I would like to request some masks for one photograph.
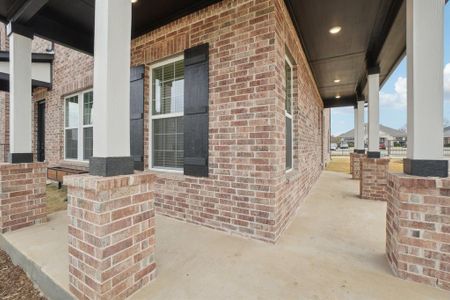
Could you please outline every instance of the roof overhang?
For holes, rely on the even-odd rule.
[[[406,0],[372,0],[368,1],[354,0],[284,0],[302,43],[321,96],[326,107],[354,105],[357,100],[365,99],[366,81],[368,70],[379,66],[381,84],[385,83],[389,76],[406,53]],[[42,37],[89,54],[93,55],[95,0],[9,0],[0,2],[0,20],[11,23],[19,31]],[[153,30],[179,18],[221,1],[219,0],[167,0],[163,1],[149,0],[141,0],[133,5],[132,37],[134,38]],[[334,26],[342,26],[342,31],[334,36],[329,33],[329,29]],[[341,101],[333,101],[339,94]],[[341,82],[333,82],[337,78]]]
[[[341,0],[337,1],[319,0],[312,1],[302,0],[286,0],[288,8],[304,47],[306,55],[315,78],[320,93],[326,107],[350,106],[355,105],[357,100],[365,99],[367,80],[367,75],[371,69],[379,68],[381,85],[385,83],[391,73],[404,56],[406,51],[406,0],[373,0],[369,1],[351,0]],[[337,34],[332,34],[328,31],[334,26],[339,26],[343,29]]]
[[[54,55],[52,54],[36,53],[32,53],[32,88],[42,87],[50,89],[52,88],[52,66]],[[10,70],[9,61],[9,52],[0,51],[0,91],[9,91],[9,74]]]
[[[9,0],[0,2],[0,21],[7,23],[12,22],[15,27],[24,34],[32,34],[91,55],[93,54],[94,44],[95,0]],[[215,3],[221,0],[166,0],[162,1],[150,0],[142,0],[133,4],[132,37],[134,38],[196,11]]]

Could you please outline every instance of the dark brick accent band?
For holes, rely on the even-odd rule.
[[[134,173],[134,163],[131,157],[93,157],[90,159],[89,170],[91,175],[97,176],[108,177],[122,175],[129,175]]]
[[[408,159],[404,159],[404,173],[409,175],[427,177],[435,177],[448,178],[448,160],[422,160]]]
[[[362,149],[354,149],[354,153],[361,154],[365,154],[366,150],[365,152],[365,149],[360,150]]]
[[[367,157],[370,158],[381,158],[381,152],[377,151],[368,151],[367,153]]]
[[[33,154],[31,153],[10,153],[9,156],[8,160],[9,162],[14,164],[23,163],[32,163],[33,161]]]

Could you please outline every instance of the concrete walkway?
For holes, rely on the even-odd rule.
[[[350,180],[348,175],[325,171],[295,218],[276,245],[249,240],[163,217],[157,217],[157,247],[158,279],[134,295],[133,299],[297,299],[450,299],[449,292],[402,280],[393,276],[384,256],[385,240],[385,217],[386,203],[362,200],[357,197],[358,182]],[[52,215],[51,223],[6,234],[6,240],[30,258],[51,278],[64,288],[68,286],[68,266],[66,240],[66,222],[65,211]]]

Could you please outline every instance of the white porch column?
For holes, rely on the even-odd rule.
[[[356,152],[357,146],[357,142],[359,138],[358,135],[359,134],[358,129],[358,111],[356,106],[354,109],[354,149],[355,151],[353,152]]]
[[[355,124],[357,132],[357,136],[358,138],[355,145],[355,149],[359,150],[362,154],[364,150],[365,153],[365,145],[364,141],[365,137],[364,126],[364,109],[365,101],[357,101],[356,116],[357,114],[357,123]]]
[[[369,71],[368,78],[368,136],[368,157],[376,158],[380,158],[379,143],[379,67]]]
[[[32,51],[31,53],[32,37],[27,37],[13,32],[9,34],[10,44],[10,149],[9,162],[15,163],[33,162],[32,147],[32,63]]]
[[[407,87],[408,91],[407,98],[407,143],[408,147],[404,170],[407,174],[422,176],[431,176],[448,177],[448,161],[443,159],[443,75],[444,27],[444,0],[407,0],[407,60],[408,78]]]
[[[130,0],[96,0],[95,11],[94,75],[94,98],[93,121],[93,133],[94,137],[93,154],[90,164],[90,171],[92,175],[108,176],[123,175],[133,173],[133,162],[130,156],[130,73],[131,23],[132,5]]]

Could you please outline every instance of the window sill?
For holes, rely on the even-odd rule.
[[[88,170],[89,168],[89,161],[83,161],[66,159],[65,160],[61,160],[59,163],[59,165],[63,166],[78,167]]]
[[[286,183],[290,183],[295,181],[299,178],[300,174],[300,172],[299,171],[295,169],[291,169],[285,173]]]
[[[152,168],[145,171],[155,175],[156,175],[161,178],[165,178],[176,179],[180,180],[185,178],[183,171],[172,170],[158,169],[154,169]]]

